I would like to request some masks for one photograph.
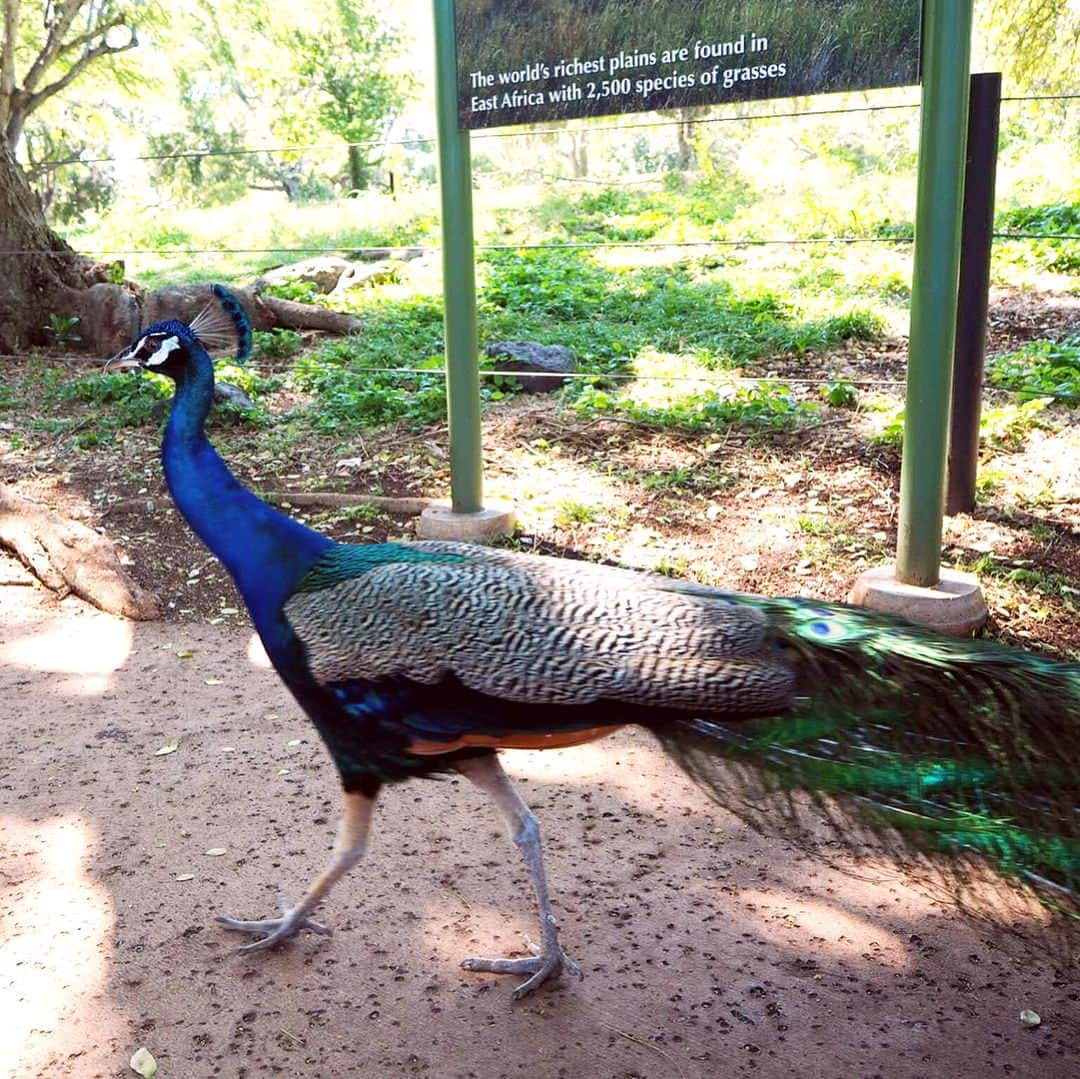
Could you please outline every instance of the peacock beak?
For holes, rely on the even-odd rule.
[[[143,365],[137,355],[137,344],[125,349],[107,360],[103,368],[103,373],[140,367]]]

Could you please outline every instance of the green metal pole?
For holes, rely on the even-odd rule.
[[[478,361],[470,146],[468,133],[458,129],[456,35],[453,0],[433,0],[436,62],[436,103],[442,215],[445,344],[451,473],[452,509],[458,513],[474,513],[483,509],[480,389]]]
[[[903,583],[931,587],[939,582],[952,358],[954,352],[967,121],[973,0],[925,0],[922,60],[922,102],[914,261],[896,571],[896,578]]]

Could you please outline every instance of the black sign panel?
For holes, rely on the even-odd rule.
[[[718,102],[781,97],[911,84],[918,82],[921,0],[672,0],[456,0],[459,118],[462,129],[713,104]]]

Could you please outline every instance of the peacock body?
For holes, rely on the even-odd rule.
[[[1080,667],[986,643],[944,638],[904,622],[843,605],[745,596],[633,571],[453,543],[346,545],[336,543],[262,503],[233,478],[202,430],[213,394],[213,363],[202,341],[212,331],[168,322],[151,327],[112,364],[161,370],[176,381],[176,396],[162,447],[166,480],[181,512],[234,578],[274,666],[323,737],[341,777],[346,803],[333,861],[300,902],[275,919],[223,924],[261,936],[251,947],[269,946],[305,927],[326,931],[308,916],[332,884],[363,854],[375,799],[382,784],[457,769],[493,796],[525,856],[541,910],[543,953],[524,960],[469,960],[470,969],[531,974],[516,992],[522,995],[559,970],[578,971],[561,950],[547,892],[536,821],[509,786],[495,755],[499,747],[573,746],[632,722],[652,730],[672,757],[720,802],[757,824],[799,825],[802,803],[770,796],[776,790],[808,791],[846,838],[854,818],[902,852],[935,852],[959,882],[969,864],[987,864],[1064,916],[1080,919],[1080,780],[1073,762],[1080,743]],[[225,290],[213,287],[245,352],[250,335],[242,309]]]

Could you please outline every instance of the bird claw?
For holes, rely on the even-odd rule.
[[[531,974],[528,979],[514,988],[512,996],[516,1000],[522,999],[550,978],[564,972],[579,979],[583,978],[582,971],[559,947],[547,953],[518,959],[500,959],[466,958],[461,965],[463,969],[476,972],[502,974]]]
[[[301,929],[308,929],[317,934],[330,935],[333,931],[324,924],[314,921],[296,909],[288,909],[282,904],[282,917],[248,921],[222,916],[215,917],[215,921],[229,930],[253,934],[267,934],[260,939],[236,948],[237,953],[253,952],[271,947],[293,936]]]

